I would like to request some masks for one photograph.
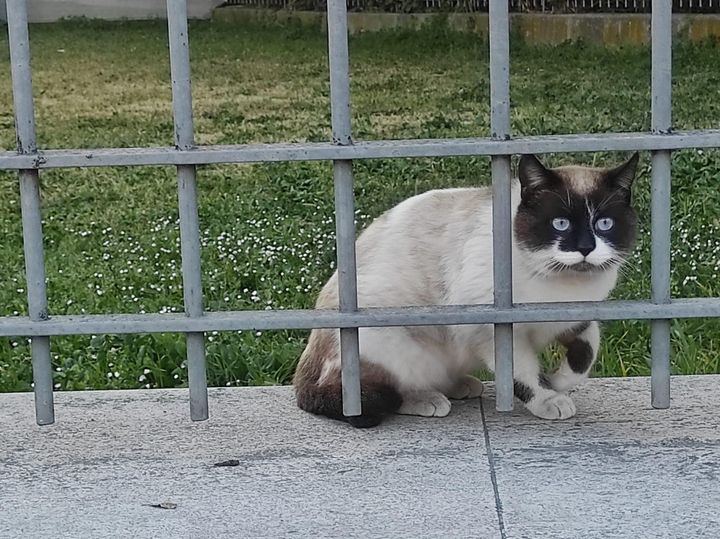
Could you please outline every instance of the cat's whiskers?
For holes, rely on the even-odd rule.
[[[592,267],[584,271],[580,271],[577,273],[585,273],[589,274],[598,273],[611,270],[615,268],[623,272],[624,268],[625,260],[621,252],[616,255],[611,257],[599,264],[591,264]],[[552,276],[560,274],[564,272],[574,270],[573,266],[554,259],[551,259],[544,262],[535,273],[536,274],[546,278]]]
[[[636,272],[637,268],[637,264],[635,260],[626,257],[627,253],[623,253],[615,260],[615,264],[618,269],[619,274],[624,278],[631,278],[633,272]]]
[[[545,268],[547,271],[547,276],[554,275],[561,273],[570,267],[566,264],[562,262],[552,259],[546,264]]]
[[[621,277],[627,279],[631,277],[631,273],[628,268],[621,266],[618,268],[618,272]]]
[[[529,274],[530,278],[535,279],[546,279],[550,276],[552,272],[550,267],[553,263],[552,259],[549,260],[545,259],[541,259],[537,260],[533,260],[527,267]]]

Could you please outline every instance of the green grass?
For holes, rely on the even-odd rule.
[[[182,297],[174,169],[169,167],[49,171],[42,174],[44,223],[50,310],[55,314],[182,311]],[[334,235],[331,169],[327,162],[204,167],[199,172],[204,291],[208,310],[307,308],[333,269]],[[171,145],[173,140],[165,23],[91,23],[77,21],[31,28],[39,146],[43,148],[69,148]],[[322,141],[330,139],[327,64],[324,36],[298,27],[241,27],[199,21],[191,25],[195,122],[198,142],[215,144],[282,141]],[[489,131],[487,44],[476,37],[448,32],[438,26],[421,32],[362,35],[351,40],[354,131],[358,139],[483,136]],[[514,41],[512,70],[513,132],[527,134],[646,130],[649,126],[649,52],[646,48],[601,49],[577,43],[543,49]],[[182,335],[127,335],[52,338],[52,350],[57,389],[171,387],[187,383]],[[720,267],[720,175],[717,152],[686,151],[674,153],[673,248],[673,294],[678,297],[718,296]],[[402,199],[434,187],[487,184],[490,160],[475,158],[358,161],[355,165],[359,227]],[[307,333],[282,331],[269,333],[239,332],[207,334],[209,382],[214,385],[287,383]],[[720,52],[716,46],[679,44],[674,51],[674,118],[677,128],[717,128],[719,119]],[[3,315],[26,313],[18,188],[15,173],[0,173],[0,304]],[[647,322],[605,323],[603,349],[595,372],[600,376],[648,374],[649,335]],[[720,323],[717,319],[673,322],[673,373],[719,373]],[[643,299],[649,295],[648,154],[644,156],[635,196],[642,218],[641,242],[614,296]],[[30,352],[26,338],[0,339],[0,391],[28,391],[31,383]],[[7,39],[0,33],[0,146],[14,149]],[[620,160],[621,155],[548,155],[551,165],[575,161],[598,164]]]

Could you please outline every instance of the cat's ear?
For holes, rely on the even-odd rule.
[[[608,170],[605,174],[606,181],[614,188],[629,191],[635,178],[637,167],[639,160],[639,153],[635,152],[628,161],[612,169]]]
[[[529,154],[521,156],[519,164],[519,177],[521,185],[523,198],[537,192],[549,189],[555,185],[558,180],[557,176],[540,162],[535,155]]]

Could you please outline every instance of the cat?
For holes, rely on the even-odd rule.
[[[637,234],[637,216],[630,197],[639,157],[636,152],[628,161],[612,169],[570,166],[548,169],[533,155],[520,156],[518,177],[512,184],[513,225],[512,256],[514,303],[605,300],[616,284],[619,268],[633,248]],[[469,374],[482,367],[494,370],[493,325],[359,328],[362,395],[362,416],[343,417],[340,376],[339,333],[338,329],[313,329],[294,375],[297,403],[302,410],[346,421],[357,427],[374,427],[389,413],[442,417],[451,412],[450,400],[480,397],[483,383]],[[493,303],[492,226],[492,197],[490,187],[433,190],[407,199],[376,219],[359,237],[356,244],[359,308]],[[586,379],[599,351],[600,333],[598,322],[514,323],[514,389],[515,395],[533,415],[547,419],[567,419],[577,412],[568,391]],[[543,374],[537,354],[553,342],[562,344],[567,356],[553,375]],[[338,304],[337,272],[322,289],[316,304],[317,309],[336,309]]]

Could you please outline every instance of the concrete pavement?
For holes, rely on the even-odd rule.
[[[574,394],[579,415],[565,422],[548,422],[534,418],[521,409],[505,415],[494,411],[491,383],[481,401],[455,402],[449,418],[434,419],[394,416],[377,429],[355,430],[348,425],[303,413],[295,408],[291,387],[210,389],[211,420],[198,423],[189,421],[186,390],[168,390],[56,393],[56,425],[35,426],[31,394],[0,394],[0,536],[4,538],[261,538],[287,537],[530,538],[651,538],[720,537],[720,376],[673,377],[673,407],[669,410],[653,410],[649,405],[649,379],[594,379]],[[213,466],[234,459],[238,466]]]

